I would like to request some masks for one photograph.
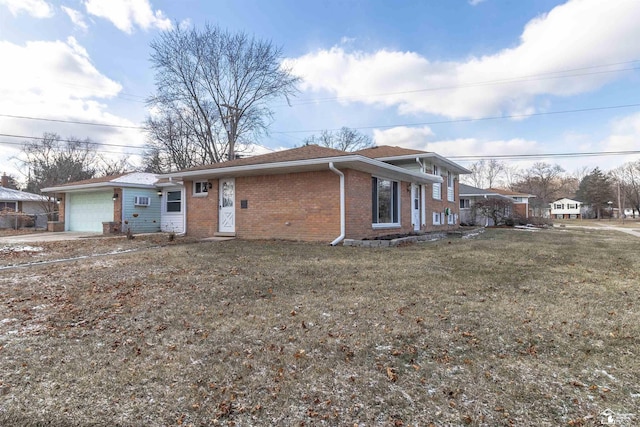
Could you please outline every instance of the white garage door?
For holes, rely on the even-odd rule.
[[[95,193],[84,193],[68,194],[69,202],[67,206],[68,212],[68,231],[97,232],[103,232],[103,227],[102,222],[113,221],[114,205],[112,198],[112,192],[99,192]]]

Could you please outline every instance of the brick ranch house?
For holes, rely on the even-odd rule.
[[[302,147],[210,165],[188,169],[164,175],[160,181],[182,185],[182,195],[174,195],[171,201],[163,194],[164,203],[172,203],[171,212],[184,214],[185,234],[198,237],[221,236],[234,236],[244,239],[278,239],[331,242],[334,246],[346,238],[355,239],[373,238],[385,235],[432,231],[459,227],[458,176],[470,171],[435,153],[389,146],[376,147],[354,152],[348,152],[312,145]]]

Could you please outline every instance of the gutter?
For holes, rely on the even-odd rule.
[[[345,238],[346,232],[346,221],[345,198],[345,188],[344,173],[335,168],[333,162],[329,162],[329,169],[335,173],[340,176],[340,226],[341,234],[334,240],[330,244],[334,246],[341,242]]]

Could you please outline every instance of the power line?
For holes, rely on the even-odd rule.
[[[381,128],[406,127],[458,123],[507,119],[534,117],[539,116],[554,115],[583,112],[607,110],[636,107],[640,107],[640,102],[633,104],[629,104],[612,106],[598,107],[594,107],[579,109],[532,113],[497,116],[492,116],[477,118],[455,119],[426,122],[410,123],[386,125],[351,127],[351,129],[377,129]],[[340,129],[337,128],[333,129],[300,130],[292,131],[272,131],[271,133],[281,134],[298,133],[312,133],[321,132],[325,130],[336,131]]]
[[[457,89],[514,83],[564,78],[629,71],[639,70],[640,67],[632,67],[619,69],[595,71],[586,73],[578,73],[559,75],[557,74],[590,69],[637,63],[640,59],[622,62],[598,65],[529,75],[510,78],[473,82],[465,84],[445,86],[440,86],[403,91],[378,93],[376,94],[364,94],[322,98],[302,100],[299,102],[292,102],[291,106],[314,104],[319,103],[361,98],[378,97],[436,91]],[[288,104],[281,104],[276,107],[290,106]]]
[[[612,151],[590,152],[541,153],[539,154],[516,154],[494,155],[457,155],[445,156],[450,159],[463,160],[479,160],[502,159],[515,160],[524,159],[547,158],[561,158],[584,157],[609,156],[626,155],[640,154],[640,150],[628,150],[624,151]]]
[[[587,157],[610,156],[629,155],[640,154],[640,150],[626,150],[622,151],[608,151],[586,152],[543,153],[531,154],[506,154],[484,155],[450,155],[445,157],[454,160],[488,160],[492,159],[515,160],[545,158],[568,158]],[[96,150],[96,152],[105,153],[139,155],[143,155],[139,153],[124,152],[104,150]],[[136,147],[113,144],[90,143],[101,145],[109,145],[134,149],[144,149],[144,147]],[[17,145],[24,145],[24,142],[0,141],[0,144]],[[60,139],[56,141],[65,142],[70,140]],[[0,136],[8,136],[1,134]]]
[[[147,130],[143,127],[137,126],[129,126],[108,124],[91,122],[87,122],[68,120],[43,118],[39,117],[25,116],[12,115],[4,114],[0,114],[0,117],[14,118],[19,119],[32,120],[63,123],[96,126],[114,128],[134,129],[139,130]]]
[[[100,146],[106,146],[128,148],[140,149],[144,147],[136,147],[129,145],[122,144],[104,143],[96,142],[89,140],[77,140],[59,138],[55,138],[55,142],[63,142],[74,143],[79,142],[85,144],[95,145]],[[51,139],[44,137],[39,137],[22,135],[4,134],[0,133],[0,137],[18,138],[27,139],[41,140]],[[24,145],[26,142],[15,142],[9,144],[16,145]]]
[[[459,123],[494,120],[535,117],[539,116],[564,114],[625,108],[640,107],[640,103],[628,104],[567,110],[521,114],[482,117],[478,118],[468,118],[432,121],[428,122],[406,123],[386,125],[376,125],[353,127],[349,127],[352,129],[375,129],[379,128],[408,127],[431,125]],[[74,121],[58,119],[50,119],[35,117],[0,114],[0,117],[4,117],[65,123],[129,129],[146,130],[144,127],[126,126],[97,123]],[[315,133],[325,131],[323,130],[336,131],[340,128],[333,129],[319,129],[305,130],[283,131],[272,131],[269,133],[278,134],[309,133]],[[20,137],[37,139],[37,137],[21,136]],[[9,136],[5,135],[0,134],[0,136]]]

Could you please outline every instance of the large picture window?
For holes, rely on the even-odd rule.
[[[381,178],[372,177],[372,220],[373,224],[399,225],[399,182]]]

